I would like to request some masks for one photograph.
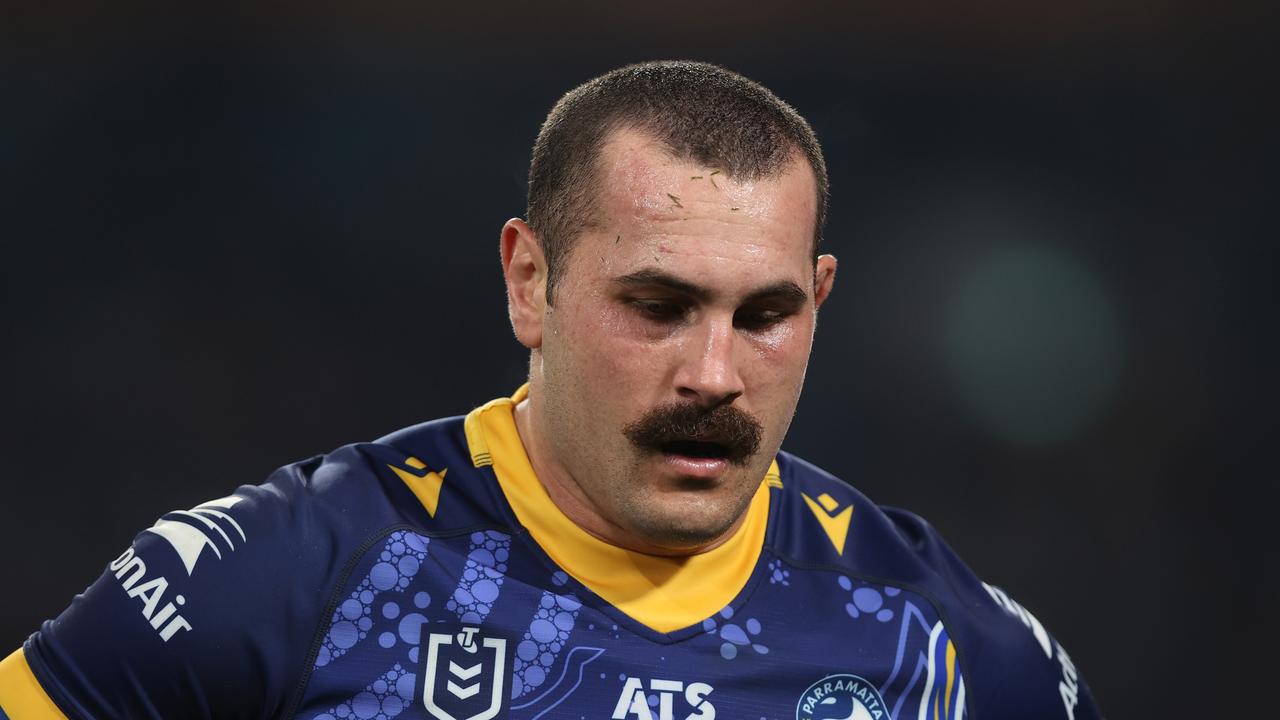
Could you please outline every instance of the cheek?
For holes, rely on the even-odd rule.
[[[756,379],[763,386],[785,390],[796,388],[802,383],[811,347],[812,321],[787,322],[768,331],[751,337],[748,343],[752,354],[751,363],[757,370]]]
[[[761,357],[773,362],[784,364],[796,353],[796,339],[804,335],[798,331],[796,323],[785,323],[762,333],[753,336],[752,343],[757,354]]]
[[[594,305],[590,307],[579,307],[557,319],[557,362],[568,374],[567,382],[577,385],[578,392],[617,398],[623,395],[621,390],[637,385],[660,365],[656,358],[657,350],[637,325],[637,320],[623,308],[612,305]]]

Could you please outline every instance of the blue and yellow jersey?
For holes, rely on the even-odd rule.
[[[106,566],[103,576],[0,665],[0,718],[304,718],[308,720],[487,720],[500,717],[527,720],[916,720],[1096,718],[1099,712],[1065,651],[1030,613],[1001,591],[978,580],[923,521],[907,512],[880,508],[841,481],[784,452],[777,457],[750,504],[745,522],[728,542],[706,553],[683,558],[652,557],[608,545],[574,525],[553,504],[532,471],[511,415],[524,390],[460,417],[431,422],[280,469],[261,486],[243,486],[227,497],[165,515]]]

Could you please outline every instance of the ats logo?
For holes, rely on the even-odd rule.
[[[612,714],[612,720],[689,720],[713,720],[716,716],[715,708],[707,698],[715,689],[710,685],[702,682],[685,683],[677,680],[651,678],[647,687],[652,693],[646,696],[644,683],[637,677],[628,677]],[[674,710],[677,704],[683,705],[678,716]]]
[[[508,681],[511,671],[508,661],[507,639],[481,636],[477,627],[465,626],[457,634],[433,633],[427,637],[427,650],[422,675],[422,700],[429,717],[439,720],[489,720],[498,716],[507,717]]]

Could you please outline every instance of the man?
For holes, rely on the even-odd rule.
[[[979,582],[919,517],[878,507],[823,471],[779,451],[800,394],[819,307],[832,290],[837,260],[816,252],[826,210],[826,170],[814,133],[799,115],[759,85],[717,67],[695,63],[657,63],[621,68],[571,91],[552,110],[533,149],[527,220],[509,220],[500,237],[512,328],[530,352],[529,384],[462,417],[431,422],[280,469],[265,484],[162,518],[109,565],[101,578],[0,666],[0,717],[210,717],[393,718],[599,718],[653,720],[732,718],[1090,718],[1099,713],[1066,653],[1033,616],[998,589]]]

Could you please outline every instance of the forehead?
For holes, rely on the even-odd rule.
[[[817,207],[817,185],[812,171],[799,152],[777,172],[758,179],[732,178],[714,166],[705,166],[691,159],[675,157],[665,144],[639,130],[624,129],[613,132],[603,145],[598,162],[598,191],[594,227],[601,236],[624,229],[631,231],[630,241],[670,240],[666,247],[679,251],[674,241],[715,239],[766,251],[776,261],[779,254],[802,259],[811,266]]]

